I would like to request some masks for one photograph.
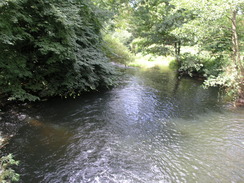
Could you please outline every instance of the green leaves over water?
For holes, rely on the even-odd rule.
[[[0,93],[8,94],[9,99],[28,100],[35,100],[44,97],[60,95],[62,96],[75,95],[80,92],[85,91],[94,90],[100,87],[109,87],[112,83],[112,76],[114,72],[108,63],[106,58],[100,50],[101,37],[100,33],[101,23],[98,17],[96,17],[93,5],[87,1],[79,0],[63,1],[59,0],[55,1],[51,0],[23,0],[9,1],[5,0],[0,6],[0,47],[1,51],[0,56]]]

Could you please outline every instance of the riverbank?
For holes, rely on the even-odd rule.
[[[1,95],[0,100],[0,148],[1,148],[7,144],[9,139],[17,134],[18,130],[24,125],[26,125],[26,123],[22,122],[27,119],[27,114],[22,111],[26,111],[32,107],[30,102],[25,102],[27,103],[22,102],[12,101],[7,100],[7,98]],[[153,68],[160,68],[158,69],[169,67],[170,61],[172,58],[161,60],[161,57],[157,59],[155,57],[151,62],[149,56],[148,59],[143,62],[140,61],[140,59],[132,63],[128,66],[126,66],[119,64],[113,63],[116,67],[124,69],[132,68],[142,68],[142,70],[145,70]],[[243,99],[239,99],[230,104],[234,107],[243,107],[244,105],[244,101]],[[194,75],[190,78],[194,78],[196,80],[201,80],[201,81],[205,79],[204,77],[199,77],[198,75]],[[179,73],[178,79],[179,78],[191,77],[183,73]]]

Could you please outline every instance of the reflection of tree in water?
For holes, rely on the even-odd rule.
[[[197,80],[193,78],[187,77],[179,77],[178,73],[172,71],[168,69],[162,69],[158,67],[153,67],[155,68],[148,69],[141,72],[137,73],[137,75],[142,81],[144,87],[149,87],[153,92],[161,103],[157,106],[157,110],[162,111],[167,114],[168,117],[189,117],[194,115],[192,114],[200,113],[204,112],[210,108],[215,111],[218,108],[215,108],[218,96],[218,89],[214,88],[211,88],[207,90],[203,89],[202,85],[202,81]]]
[[[164,94],[169,93],[170,93],[170,91],[173,86],[175,78],[175,73],[167,68],[162,68],[158,66],[156,66],[154,67],[149,69],[143,70],[137,73],[137,74],[140,78],[145,84],[145,85],[164,93]]]
[[[172,94],[175,95],[176,94],[179,87],[180,81],[180,75],[177,71],[175,78],[175,83],[174,88]]]

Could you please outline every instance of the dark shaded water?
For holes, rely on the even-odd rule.
[[[37,105],[34,109],[28,112],[32,117],[26,125],[20,129],[17,136],[13,138],[7,147],[6,152],[13,152],[21,163],[16,171],[21,174],[21,182],[26,183],[84,183],[92,182],[111,183],[187,183],[244,182],[244,109],[228,109],[218,102],[218,93],[217,89],[202,90],[201,82],[188,78],[178,80],[172,71],[154,68],[146,71],[129,70],[132,74],[125,78],[123,84],[107,92],[87,95],[75,100],[55,100]]]

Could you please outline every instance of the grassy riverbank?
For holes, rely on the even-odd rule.
[[[127,65],[131,66],[138,67],[146,69],[154,67],[169,67],[175,70],[179,73],[179,76],[188,76],[203,80],[204,81],[203,85],[205,88],[210,87],[219,87],[225,93],[222,93],[223,97],[226,102],[231,102],[235,106],[244,106],[243,91],[243,84],[241,84],[243,76],[235,76],[239,73],[234,72],[233,65],[229,64],[229,56],[223,57],[217,57],[213,56],[210,52],[201,52],[195,47],[182,47],[182,55],[179,59],[179,62],[177,62],[174,56],[159,56],[151,54],[145,54],[139,53],[134,56],[134,60]],[[229,68],[226,70],[225,68]]]
[[[144,55],[140,53],[138,53],[133,61],[128,64],[130,66],[146,68],[151,68],[156,66],[163,67],[168,67],[169,65],[175,58],[171,56],[157,56],[149,54],[148,55]]]

